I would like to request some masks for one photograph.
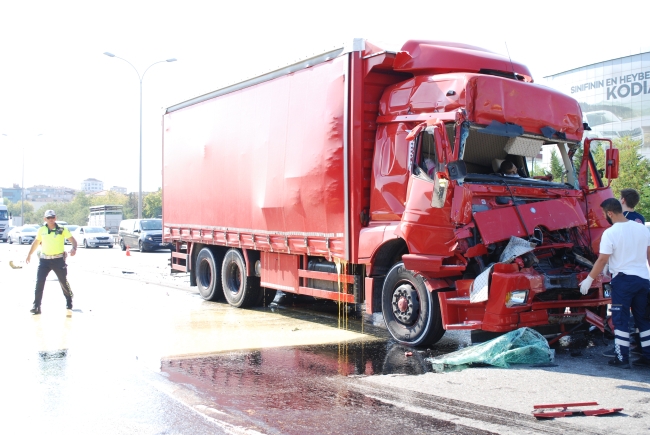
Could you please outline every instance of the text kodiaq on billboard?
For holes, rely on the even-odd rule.
[[[625,98],[629,96],[636,96],[650,93],[650,87],[647,82],[650,81],[650,71],[646,71],[637,73],[611,77],[584,83],[580,85],[571,86],[571,94],[588,90],[601,88],[606,86],[606,100],[614,100],[620,98]]]

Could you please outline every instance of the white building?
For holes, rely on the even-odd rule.
[[[76,193],[74,189],[63,187],[58,187],[41,185],[37,185],[26,189],[25,190],[25,199],[30,201],[39,202],[68,202],[73,200]]]
[[[126,195],[127,193],[127,189],[124,187],[114,186],[110,188],[110,191],[113,191],[122,194]]]
[[[627,136],[641,143],[640,154],[650,159],[650,52],[645,52],[581,67],[545,77],[543,83],[567,94],[578,100],[583,112],[583,121],[589,124],[591,131],[586,132],[587,137],[614,139]]]
[[[92,178],[90,178],[83,181],[82,180],[81,186],[81,190],[85,192],[95,192],[104,190],[103,183],[102,181]]]

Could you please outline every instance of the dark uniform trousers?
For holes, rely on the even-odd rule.
[[[37,280],[35,290],[35,294],[34,307],[40,307],[44,289],[46,278],[50,271],[54,271],[57,277],[62,290],[65,297],[68,308],[72,308],[72,302],[73,294],[70,285],[67,280],[67,266],[65,262],[65,258],[61,257],[62,258],[48,259],[40,258],[37,273]]]
[[[643,318],[650,293],[650,281],[634,275],[627,275],[619,272],[612,280],[612,302],[611,309],[615,332],[615,350],[616,356],[620,361],[629,362],[629,332],[630,308],[638,327],[643,356],[650,359],[650,320]]]

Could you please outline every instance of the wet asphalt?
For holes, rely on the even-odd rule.
[[[436,373],[426,359],[470,346],[468,333],[448,333],[441,342],[429,349],[409,349],[391,341],[385,330],[365,324],[334,303],[287,295],[277,298],[273,306],[252,310],[236,310],[224,304],[204,302],[187,284],[187,277],[166,274],[167,253],[134,253],[128,258],[117,249],[80,250],[80,257],[68,260],[76,307],[71,318],[65,317],[64,300],[53,274],[47,282],[42,316],[27,315],[33,294],[35,264],[14,271],[7,266],[9,259],[20,260],[26,247],[0,245],[0,284],[10,308],[0,320],[5,335],[0,370],[6,374],[0,410],[0,427],[11,428],[13,433],[263,433],[286,434],[354,433],[363,434],[428,433],[464,434],[507,433],[644,433],[648,428],[648,375],[637,370],[622,374],[602,369],[600,352],[609,344],[596,334],[583,333],[556,345],[556,360],[550,365],[506,370],[477,367],[460,372]],[[529,415],[533,404],[591,400],[596,399],[606,406],[625,405],[627,412],[618,419],[537,421]],[[585,377],[600,377],[595,389],[585,387]]]

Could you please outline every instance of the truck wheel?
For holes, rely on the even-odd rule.
[[[142,253],[145,252],[144,245],[143,247],[143,242],[141,241],[139,241],[138,244],[139,251]]]
[[[248,277],[246,274],[246,268],[244,259],[241,253],[236,249],[230,249],[226,254],[223,261],[222,270],[222,283],[224,296],[230,305],[240,308],[248,307],[254,304],[257,300],[261,291],[259,284],[259,278],[255,277]]]
[[[382,291],[382,309],[384,320],[388,330],[394,339],[400,343],[411,346],[425,346],[435,343],[444,335],[438,299],[430,294],[425,287],[423,279],[404,267],[404,263],[400,262],[392,267],[385,279]]]
[[[221,263],[216,260],[214,254],[209,248],[205,247],[200,251],[196,261],[196,279],[199,292],[202,298],[209,301],[223,300],[223,290],[221,282]]]
[[[122,251],[126,251],[126,246],[123,240],[120,240],[120,247]]]

